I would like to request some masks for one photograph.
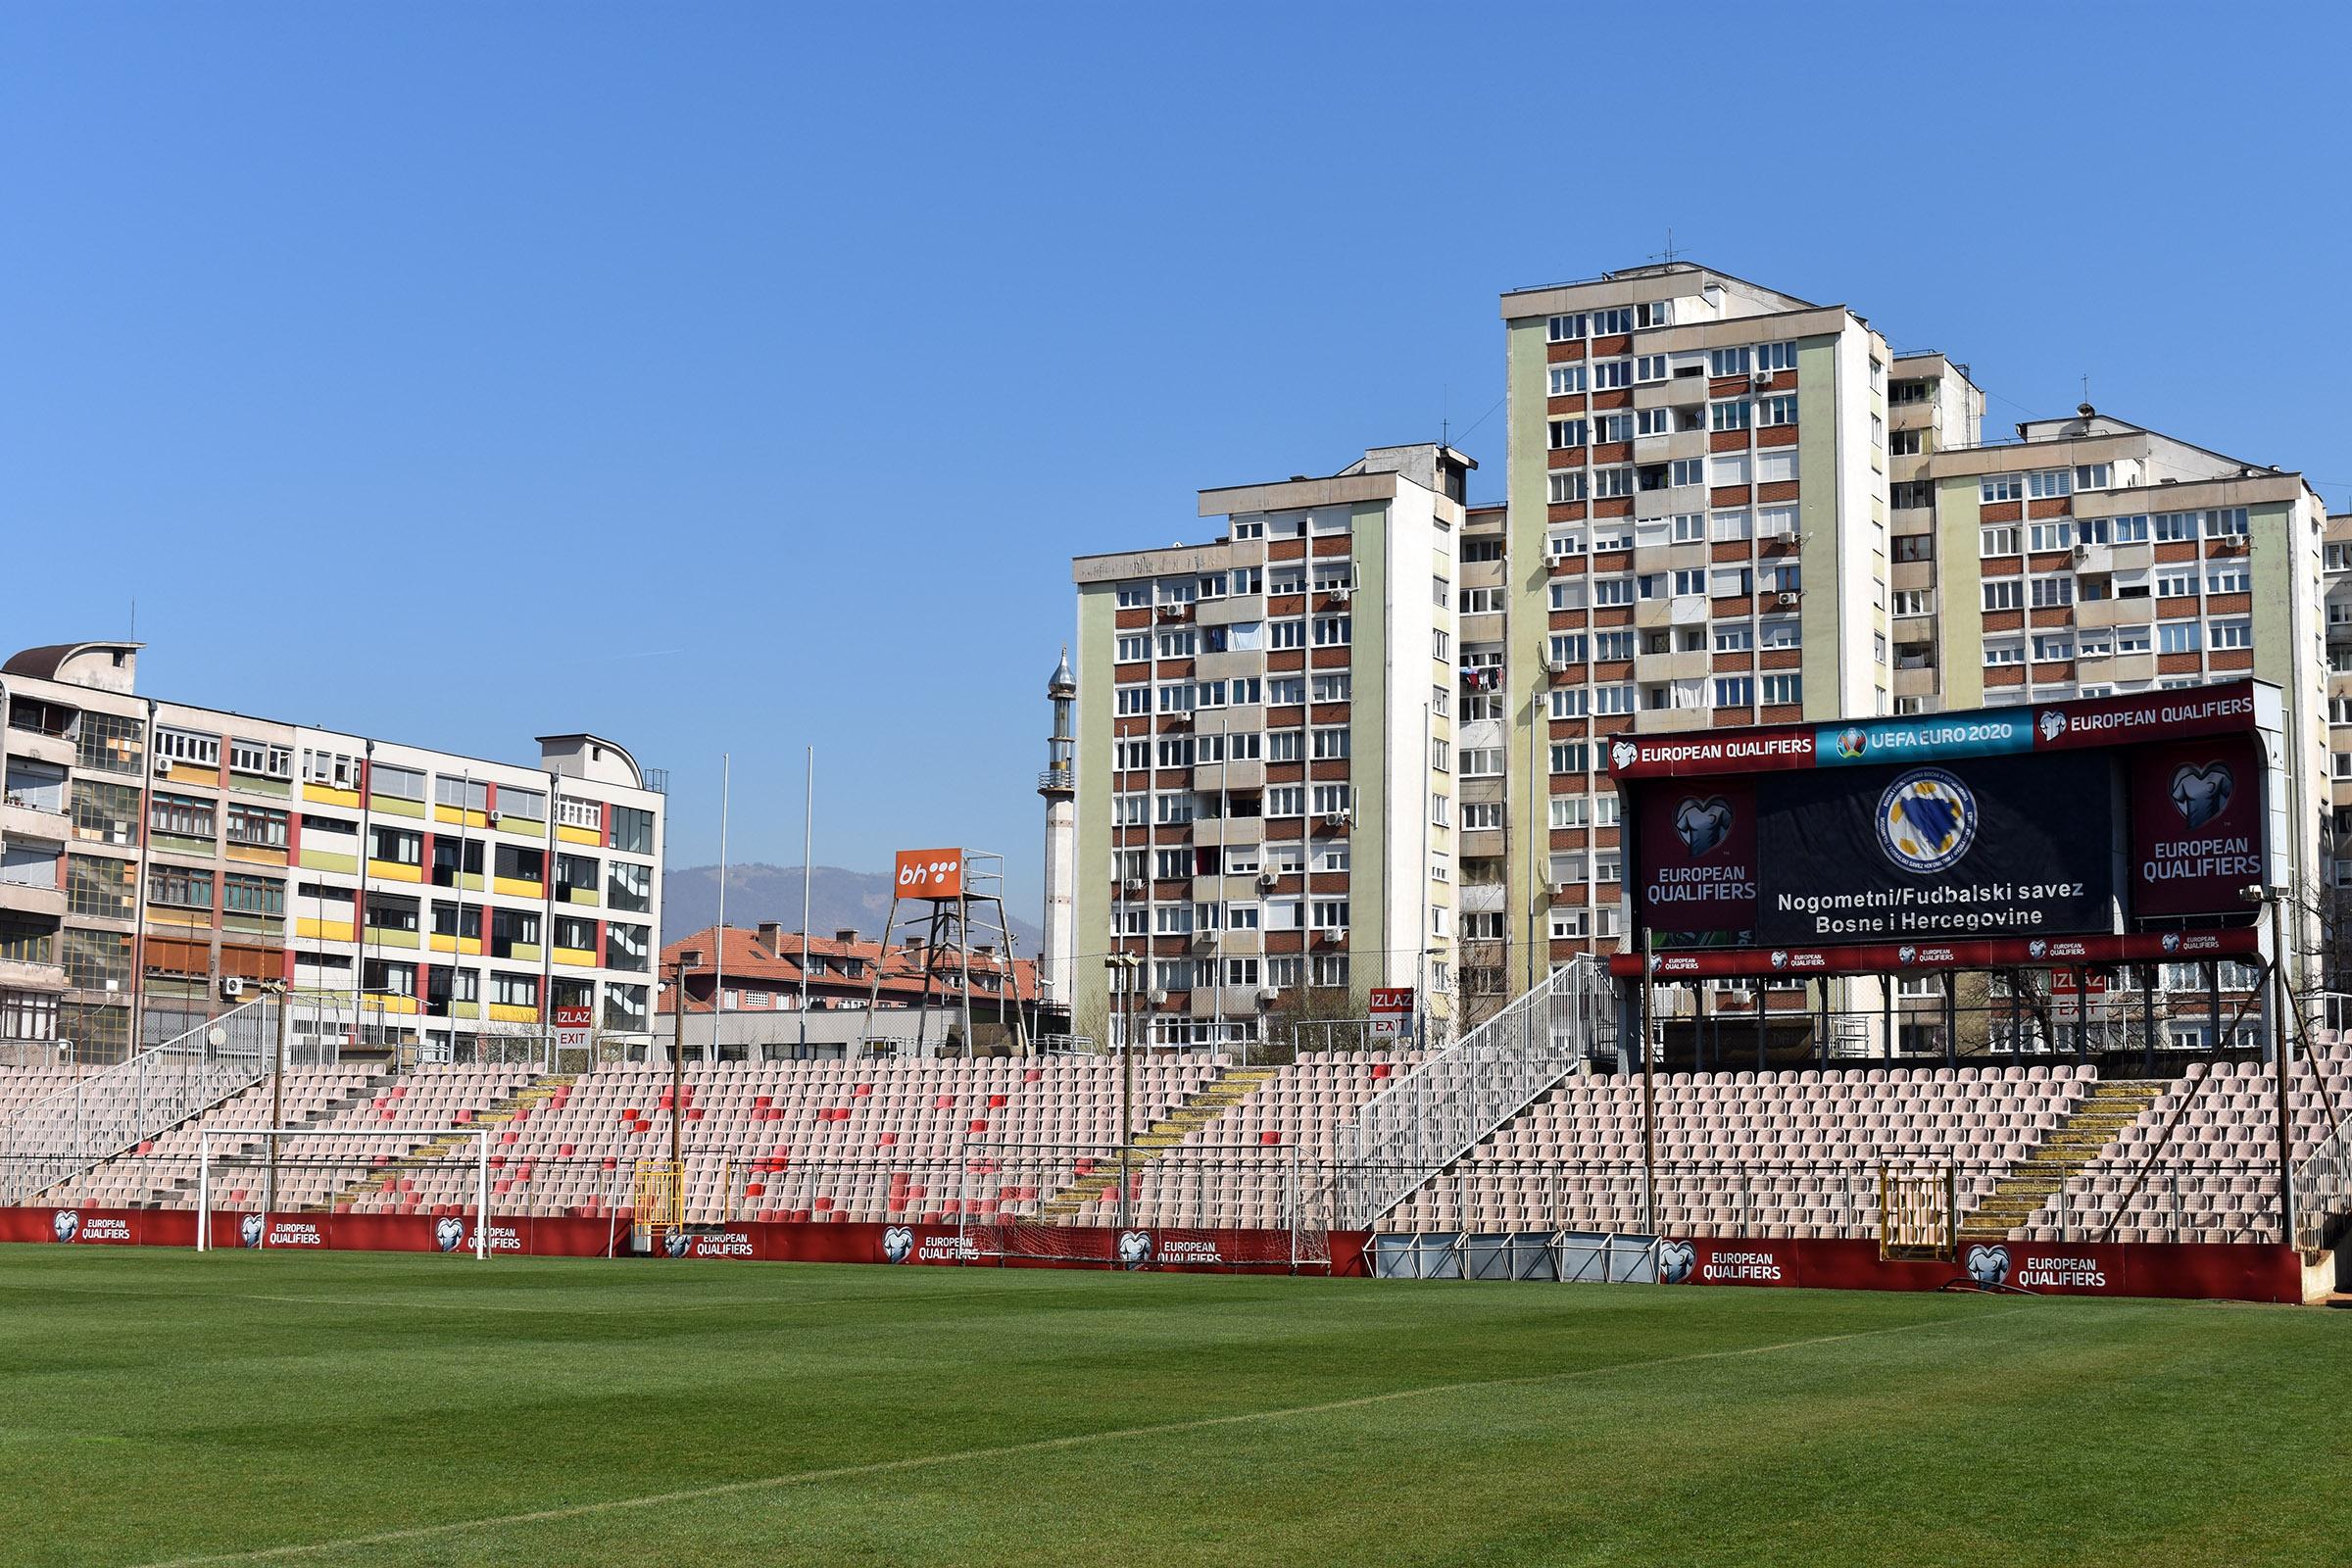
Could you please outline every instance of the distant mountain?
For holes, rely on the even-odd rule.
[[[840,929],[856,928],[862,937],[879,938],[890,909],[893,883],[890,875],[817,866],[808,887],[812,933],[828,936]],[[727,871],[726,918],[731,927],[750,928],[773,920],[792,932],[800,929],[803,893],[801,868],[752,863],[733,865]],[[718,916],[718,866],[705,865],[672,870],[663,877],[663,940],[665,944],[716,924]],[[1019,956],[1036,957],[1042,934],[1034,924],[1008,909]],[[927,912],[927,906],[902,904],[899,913],[902,935],[908,917]]]

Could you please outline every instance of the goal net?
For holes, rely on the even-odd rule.
[[[1094,1263],[1134,1269],[1175,1267],[1283,1270],[1329,1265],[1334,1188],[1328,1170],[1301,1160],[1293,1149],[1231,1146],[1066,1148],[975,1141],[967,1146],[952,1209],[975,1255],[1043,1262]]]
[[[433,1249],[487,1257],[493,1249],[488,1223],[498,1177],[487,1125],[446,1128],[404,1128],[394,1134],[372,1129],[261,1128],[205,1128],[200,1135],[196,1175],[197,1250],[232,1245],[250,1248],[323,1247],[373,1234],[387,1248],[399,1246],[404,1237],[425,1236]],[[432,1222],[394,1227],[366,1223],[401,1219]],[[233,1232],[223,1216],[236,1216]],[[335,1235],[338,1225],[353,1238]]]

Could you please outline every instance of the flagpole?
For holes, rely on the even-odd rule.
[[[804,836],[804,889],[800,971],[800,1018],[799,1033],[800,1054],[805,1059],[808,1054],[808,1011],[809,1004],[808,981],[810,953],[810,887],[812,876],[812,858],[813,746],[807,747],[805,789]],[[869,1019],[866,1032],[872,1033]]]
[[[724,1013],[724,947],[727,936],[725,913],[728,873],[728,829],[731,784],[731,754],[722,753],[722,789],[717,918],[714,948],[715,958],[713,1007],[713,1028],[710,1060],[715,1061],[719,1055],[718,1048]]]

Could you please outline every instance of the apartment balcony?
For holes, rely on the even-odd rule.
[[[1638,654],[1635,662],[1635,680],[1645,683],[1662,681],[1703,679],[1712,673],[1712,654],[1704,648],[1683,651]]]
[[[1908,562],[1896,561],[1889,564],[1889,588],[1895,592],[1930,590],[1934,588],[1936,579],[1935,563],[1931,561]]]
[[[0,989],[11,990],[59,992],[66,989],[66,977],[62,966],[55,962],[42,963],[0,959]]]
[[[1266,667],[1266,656],[1261,650],[1204,653],[1197,657],[1194,676],[1200,680],[1225,680],[1262,676]],[[1207,715],[1195,714],[1195,729],[1213,732],[1218,725],[1212,710]]]
[[[1505,617],[1501,612],[1483,612],[1463,614],[1459,617],[1457,636],[1463,644],[1500,642],[1505,634]]]
[[[1938,672],[1932,663],[1913,666],[1897,666],[1892,672],[1892,694],[1897,697],[1922,697],[1934,695],[1937,689]]]
[[[1936,404],[1933,399],[1927,401],[1892,405],[1887,414],[1888,429],[1900,431],[1935,428]]]
[[[9,880],[0,876],[0,910],[61,922],[67,911],[67,896],[63,888],[53,882],[46,886]]]
[[[1507,564],[1501,560],[1492,561],[1464,561],[1457,563],[1457,585],[1464,589],[1503,587],[1508,585]]]
[[[1189,993],[1188,1013],[1194,1019],[1210,1019],[1221,1017],[1228,1019],[1255,1017],[1266,1004],[1259,1000],[1255,989],[1244,987],[1216,987],[1197,986]]]
[[[1204,626],[1261,621],[1265,614],[1264,596],[1252,594],[1201,601],[1195,606],[1194,617],[1198,624]]]
[[[2157,658],[2151,653],[2081,658],[2077,662],[2076,680],[2079,685],[2085,685],[2152,681],[2157,676]]]
[[[1257,845],[1264,841],[1264,818],[1252,817],[1197,817],[1191,824],[1193,842],[1198,846]]]
[[[1192,879],[1192,898],[1194,902],[1206,904],[1254,901],[1269,896],[1272,884],[1262,882],[1260,873],[1239,873],[1227,875],[1200,875]]]
[[[1500,882],[1469,882],[1458,885],[1457,893],[1461,913],[1488,913],[1501,911],[1507,905],[1507,885]]]
[[[6,728],[4,745],[7,755],[38,760],[62,767],[72,767],[76,762],[76,744],[71,737],[12,723]]]
[[[1193,770],[1193,787],[1196,791],[1213,794],[1221,789],[1229,794],[1237,791],[1259,792],[1265,785],[1265,764],[1262,760],[1250,759],[1224,762],[1198,763]]]
[[[2076,624],[2079,630],[2106,629],[2121,626],[2146,626],[2153,623],[2155,612],[2155,599],[2143,596],[2134,598],[2078,599],[2074,608]]]
[[[2331,806],[2337,808],[2352,807],[2352,777],[2336,776],[2329,779],[2329,800]]]
[[[62,845],[73,836],[71,819],[63,809],[53,810],[29,803],[28,798],[12,796],[0,800],[0,839],[12,842],[36,841],[41,843]]]
[[[1638,600],[1634,608],[1634,624],[1639,629],[1647,630],[1678,626],[1704,625],[1709,617],[1709,601],[1703,594]]]
[[[1643,734],[1678,733],[1711,727],[1712,715],[1710,710],[1703,708],[1685,709],[1655,709],[1640,710],[1635,716],[1635,731]]]

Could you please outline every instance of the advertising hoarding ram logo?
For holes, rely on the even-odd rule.
[[[1735,820],[1734,808],[1722,796],[1716,796],[1703,801],[1695,797],[1686,797],[1678,806],[1675,817],[1675,829],[1692,858],[1704,857],[1725,843],[1729,837]]]
[[[2169,793],[2187,829],[2193,830],[2203,826],[2226,811],[2235,792],[2234,775],[2225,763],[2214,761],[2200,765],[2184,764],[2176,769],[2171,781]]]

